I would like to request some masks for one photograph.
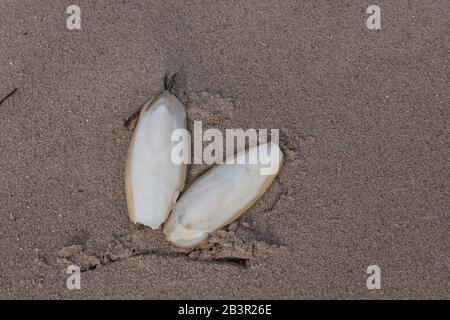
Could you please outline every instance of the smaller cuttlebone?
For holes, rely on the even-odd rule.
[[[196,246],[208,238],[209,234],[239,218],[245,211],[253,205],[256,201],[268,188],[276,176],[282,163],[283,156],[278,144],[268,143],[250,148],[247,152],[242,152],[236,155],[234,164],[222,164],[215,167],[197,180],[182,196],[177,202],[175,207],[164,226],[163,231],[169,241],[178,247],[189,248]],[[249,159],[258,159],[255,161],[249,161]]]
[[[185,108],[175,96],[166,91],[158,97],[148,102],[142,109],[139,116],[137,125],[134,132],[128,154],[125,177],[126,183],[126,196],[129,216],[132,222],[143,224],[156,230],[164,223],[173,207],[180,192],[184,187],[186,175],[186,162],[177,164],[172,161],[171,156],[172,149],[178,143],[171,139],[172,132],[177,129],[186,129],[186,115]]]

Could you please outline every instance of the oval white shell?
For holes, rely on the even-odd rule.
[[[265,167],[258,157],[256,164],[225,164],[217,165],[200,178],[182,195],[164,226],[163,231],[170,242],[179,247],[189,248],[197,245],[208,237],[210,233],[235,220],[252,205],[268,188],[276,176],[281,165],[283,156],[278,145],[273,143],[252,147],[246,152],[236,155],[237,163],[243,158],[254,156],[260,152],[264,146],[270,150],[269,158],[273,162],[269,169],[270,175],[261,175],[261,168]]]
[[[175,164],[171,159],[171,151],[176,142],[171,141],[172,132],[176,129],[186,129],[186,113],[183,106],[176,97],[166,91],[155,99],[148,102],[141,110],[136,128],[130,146],[127,160],[125,177],[126,183],[126,194],[129,217],[135,223],[140,223],[155,229],[164,223],[173,207],[180,191],[184,188],[186,173],[186,164]]]

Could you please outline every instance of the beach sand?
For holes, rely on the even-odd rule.
[[[78,299],[101,298],[126,299],[173,299],[246,298],[251,299],[450,298],[449,182],[450,86],[449,56],[450,5],[448,1],[376,1],[381,9],[381,30],[368,30],[366,25],[368,1],[192,1],[86,1],[1,0],[0,5],[0,100],[15,88],[19,89],[0,105],[0,299]],[[164,75],[176,73],[175,92],[186,106],[190,121],[202,119],[204,128],[279,128],[286,162],[268,192],[238,221],[216,234],[203,248],[188,254],[174,250],[159,231],[132,224],[127,216],[124,186],[125,159],[132,132],[123,122],[162,88]],[[73,262],[81,267],[81,290],[66,289],[66,267]],[[66,28],[66,7],[74,3],[81,7],[81,31]],[[381,290],[367,290],[367,266],[378,265],[381,270]],[[208,168],[204,165],[192,165],[188,184]]]

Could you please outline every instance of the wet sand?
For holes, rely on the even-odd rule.
[[[186,3],[182,1],[116,1],[108,6],[105,1],[76,0],[81,9],[81,30],[67,30],[65,10],[72,2],[2,0],[0,4],[0,100],[15,88],[19,89],[0,105],[0,298],[79,299],[96,298],[197,299],[220,298],[279,299],[366,298],[449,298],[450,254],[449,223],[449,144],[450,122],[449,55],[450,5],[448,1],[376,1],[382,10],[381,31],[369,31],[366,26],[368,1],[218,1]],[[187,108],[190,120],[202,120],[205,127],[281,129],[281,144],[287,156],[284,166],[268,192],[240,220],[216,234],[210,244],[190,255],[172,250],[160,232],[132,224],[127,217],[123,173],[131,131],[123,122],[162,87],[163,75],[177,73],[175,91]],[[72,262],[82,266],[81,290],[66,289],[66,266]],[[366,268],[375,264],[382,269],[382,290],[368,290]],[[207,168],[203,165],[190,167],[189,184]]]

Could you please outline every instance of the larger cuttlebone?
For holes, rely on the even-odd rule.
[[[222,164],[213,168],[195,182],[180,198],[164,227],[163,231],[170,242],[179,247],[189,248],[197,245],[208,237],[210,233],[230,223],[236,219],[255,203],[258,198],[266,191],[276,176],[281,165],[283,156],[278,144],[271,143],[250,148],[247,152],[243,152],[237,155],[235,164]],[[269,155],[259,157],[255,164],[248,164],[248,159],[254,158],[260,151],[263,155],[263,150],[269,150]],[[236,164],[241,162],[247,156],[247,164]],[[267,168],[265,175],[261,174],[263,167]],[[271,160],[271,165],[267,166],[267,160]]]
[[[186,175],[186,163],[176,164],[171,158],[172,148],[178,143],[171,140],[172,132],[176,129],[186,129],[186,115],[185,108],[175,96],[166,91],[158,97],[148,102],[141,110],[128,153],[125,178],[126,182],[126,195],[129,217],[135,223],[140,223],[155,229],[164,223],[173,207],[180,192],[184,186]]]

